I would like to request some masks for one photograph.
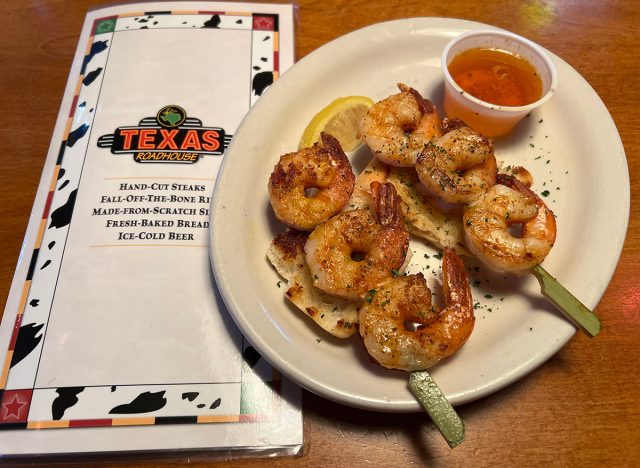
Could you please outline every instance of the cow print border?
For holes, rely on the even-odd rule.
[[[72,218],[79,176],[63,166],[64,159],[74,152],[82,152],[88,143],[86,137],[92,124],[94,107],[88,108],[83,91],[100,86],[104,70],[101,60],[109,51],[110,40],[116,32],[157,28],[210,28],[243,29],[252,32],[251,104],[255,103],[260,96],[279,76],[279,56],[278,15],[212,11],[156,11],[99,18],[94,21],[59,151],[22,291],[9,345],[0,375],[0,430],[88,427],[161,424],[181,424],[252,421],[263,419],[277,410],[280,391],[280,375],[267,364],[254,349],[243,340],[243,354],[240,414],[229,412],[217,386],[222,384],[139,385],[88,387],[35,388],[38,358],[46,331],[55,280],[66,238],[66,233]],[[73,416],[74,410],[85,402],[106,401],[95,414],[82,413],[81,417]],[[43,296],[31,297],[33,281],[51,285],[51,290]],[[266,402],[268,407],[255,407],[266,400],[251,395],[264,395],[265,391],[272,392],[275,400]],[[41,245],[47,233],[47,246]]]

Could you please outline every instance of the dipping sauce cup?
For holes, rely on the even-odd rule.
[[[473,129],[487,137],[495,137],[503,135],[511,131],[521,119],[547,101],[553,94],[557,86],[557,71],[550,57],[542,48],[526,38],[508,32],[489,30],[474,30],[456,37],[447,44],[442,53],[441,62],[444,75],[444,111],[449,118],[458,117]],[[495,49],[508,52],[525,60],[535,71],[541,82],[541,95],[535,102],[519,106],[506,106],[483,101],[464,90],[452,77],[449,66],[456,56],[471,49]]]

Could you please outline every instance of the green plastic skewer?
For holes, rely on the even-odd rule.
[[[462,421],[433,379],[427,371],[415,371],[410,373],[409,386],[412,392],[420,404],[427,412],[440,431],[451,448],[453,448],[463,442],[465,429]]]
[[[601,323],[597,316],[585,306],[552,276],[540,265],[533,268],[533,273],[540,283],[542,294],[546,297],[573,323],[591,337],[597,336],[601,328]]]

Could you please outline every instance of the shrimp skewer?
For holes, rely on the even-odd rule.
[[[400,93],[392,95],[373,105],[362,120],[360,126],[360,133],[371,150],[380,161],[393,166],[411,167],[415,165],[418,156],[428,141],[441,135],[441,120],[434,105],[423,97],[414,89],[399,83]]]
[[[305,247],[305,256],[316,287],[327,293],[349,299],[359,299],[370,289],[392,278],[403,266],[407,255],[409,243],[409,234],[404,226],[399,197],[392,185],[373,182],[371,187],[376,214],[367,209],[358,209],[341,213],[316,227],[307,240]]]
[[[463,225],[469,250],[491,269],[522,275],[531,272],[540,284],[542,294],[553,303],[555,307],[575,325],[592,337],[598,334],[601,328],[601,324],[597,316],[582,303],[544,269],[541,265],[555,243],[556,225],[554,214],[538,196],[514,176],[498,174],[498,183],[477,200],[463,213]],[[510,231],[514,224],[520,224],[520,234],[516,235]]]
[[[301,230],[309,231],[341,210],[350,198],[355,186],[355,177],[348,159],[337,140],[329,134],[322,133],[322,146],[317,142],[314,146],[283,155],[275,166],[268,183],[270,201],[277,218],[288,226]]]
[[[475,321],[471,291],[463,262],[453,249],[446,248],[444,252],[443,263],[443,284],[445,300],[445,307],[440,310],[432,307],[431,292],[422,273],[398,277],[369,292],[365,302],[359,313],[359,330],[368,353],[381,365],[387,368],[415,371],[430,368],[441,360],[453,354],[464,345],[473,330]],[[408,322],[419,324],[415,332],[404,325]]]
[[[498,178],[498,184],[492,187],[466,209],[463,215],[463,225],[468,249],[486,265],[492,269],[521,275],[529,272],[544,260],[555,243],[556,225],[554,214],[536,194],[515,178],[500,174]],[[520,224],[520,235],[513,234],[511,226]]]

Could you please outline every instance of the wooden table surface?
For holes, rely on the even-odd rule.
[[[355,29],[385,20],[423,16],[462,18],[492,24],[525,36],[553,51],[576,69],[594,87],[614,119],[625,147],[631,180],[631,211],[626,242],[615,274],[596,311],[604,324],[603,332],[593,340],[579,333],[549,361],[523,379],[486,398],[456,408],[466,424],[466,442],[451,451],[425,414],[381,414],[348,408],[304,392],[304,452],[301,457],[225,461],[223,466],[440,466],[640,466],[640,394],[638,372],[640,357],[639,219],[640,121],[640,55],[637,38],[640,15],[640,2],[621,0],[513,0],[383,1],[298,0],[297,4],[296,59],[302,58],[320,46]],[[85,13],[94,1],[35,0],[3,2],[0,7],[0,94],[4,103],[0,118],[0,139],[5,167],[0,173],[0,234],[5,243],[0,265],[0,296],[7,296]],[[206,463],[197,457],[190,460],[195,466]],[[149,464],[143,461],[129,461],[137,465]]]

